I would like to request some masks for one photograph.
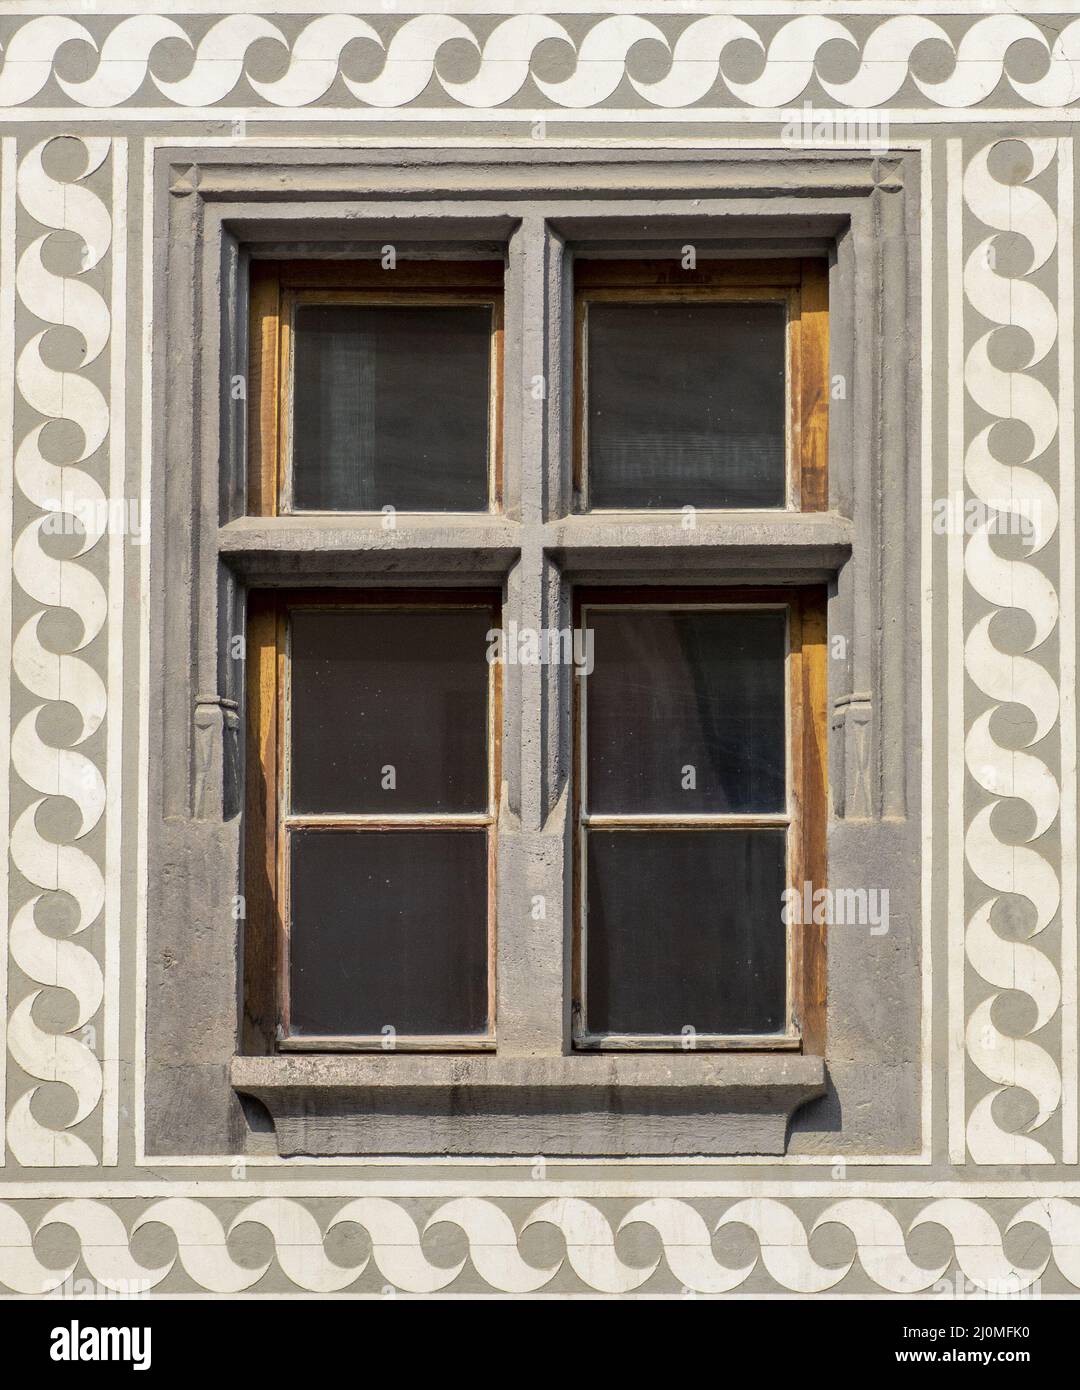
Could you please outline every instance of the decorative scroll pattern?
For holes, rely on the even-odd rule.
[[[8,38],[0,71],[0,107],[27,104],[48,86],[57,99],[92,108],[113,108],[132,101],[196,108],[232,99],[294,109],[329,97],[334,106],[404,107],[429,92],[464,108],[499,108],[524,90],[557,108],[589,108],[610,100],[625,80],[638,98],[654,108],[684,108],[708,102],[768,109],[795,103],[815,80],[824,98],[845,108],[870,109],[892,101],[909,80],[929,106],[960,109],[982,104],[996,92],[1035,110],[1067,106],[1080,99],[1080,22],[1065,12],[1053,29],[1010,11],[973,18],[957,42],[937,20],[915,14],[883,18],[862,42],[844,22],[817,14],[789,18],[766,40],[751,21],[728,12],[687,20],[672,38],[671,27],[631,13],[598,18],[578,41],[557,19],[541,14],[508,16],[481,39],[466,20],[444,13],[403,18],[388,35],[355,14],[327,14],[286,28],[258,14],[226,14],[194,40],[178,20],[157,14],[126,16],[101,33],[66,15],[39,16],[26,21]],[[246,68],[250,48],[265,39],[280,44],[288,57],[287,69],[273,80],[260,80]],[[72,39],[90,45],[98,60],[90,75],[76,80],[54,70],[57,52]],[[660,46],[670,55],[666,73],[650,81],[628,69],[629,51],[643,39]],[[475,75],[457,82],[439,74],[439,49],[451,40],[468,46],[476,54]],[[945,46],[954,57],[950,74],[935,81],[921,74],[912,53],[929,39]],[[172,80],[159,76],[151,63],[156,47],[177,40],[191,51],[190,70]],[[350,75],[342,52],[357,39],[381,49],[381,70],[364,81]],[[536,51],[550,40],[563,47],[573,67],[568,76],[550,81],[533,69]],[[1039,46],[1045,56],[1041,72],[1027,80],[1014,76],[1005,55],[1019,41]],[[817,71],[818,54],[829,43],[845,46],[854,58],[852,75],[837,81]],[[729,75],[732,44],[751,45],[760,57],[760,73],[743,81]]]
[[[967,1056],[993,1086],[969,1109],[966,1138],[972,1158],[981,1163],[1047,1163],[1055,1161],[1054,1141],[1037,1135],[1060,1107],[1062,1071],[1040,1030],[1056,1015],[1061,1001],[1061,977],[1045,938],[1061,907],[1060,881],[1042,838],[1056,823],[1060,806],[1060,785],[1040,746],[1059,718],[1059,691],[1045,650],[1060,617],[1058,599],[1043,553],[1058,528],[1058,499],[1044,474],[1057,471],[1058,412],[1055,397],[1033,373],[1054,349],[1059,325],[1054,305],[1034,279],[1058,249],[1058,225],[1052,206],[1035,186],[1056,158],[1056,139],[1026,140],[1031,170],[1021,184],[1000,182],[991,170],[992,144],[980,150],[966,166],[963,193],[967,208],[989,232],[972,249],[965,262],[964,287],[967,300],[991,326],[972,342],[965,357],[964,384],[971,401],[993,419],[967,443],[964,470],[970,493],[987,507],[986,518],[965,545],[965,574],[970,587],[992,607],[967,634],[964,665],[970,679],[992,703],[968,726],[965,754],[969,776],[987,794],[966,825],[966,862],[986,890],[965,925],[967,961],[992,991],[967,1012]],[[1006,1132],[995,1115],[995,1100],[1009,1087],[1020,1088],[1033,1098],[1035,1112],[1024,1133]],[[993,717],[1004,705],[1021,706],[1030,713],[1032,733],[1025,749],[1004,747],[994,736]],[[995,1021],[994,1006],[1003,991],[1020,991],[1032,1002],[1027,1036],[1008,1036]],[[994,456],[994,422],[1018,422],[1027,427],[1030,443],[1025,459],[1011,466]],[[1031,810],[1027,843],[1006,842],[995,829],[994,814],[1005,798],[1015,798]],[[1007,558],[989,534],[1006,509],[1023,518],[1028,532],[1025,558]],[[1027,333],[1031,350],[1021,370],[1002,370],[992,361],[994,338],[1002,329]],[[1011,654],[995,640],[995,618],[1007,610],[1018,610],[1029,619],[1030,638],[1023,654]],[[999,233],[1022,237],[1030,248],[1030,264],[1023,275],[1005,275],[994,268]],[[992,914],[1012,905],[1030,918],[1025,940],[1006,939],[996,930]]]
[[[593,1203],[570,1195],[527,1208],[518,1221],[490,1199],[467,1197],[446,1201],[426,1220],[417,1220],[404,1203],[377,1196],[343,1202],[323,1225],[303,1203],[290,1198],[255,1199],[226,1221],[205,1201],[170,1196],[147,1206],[128,1226],[118,1212],[99,1200],[73,1199],[52,1206],[32,1229],[11,1204],[0,1204],[0,1285],[27,1295],[59,1289],[79,1266],[74,1259],[61,1268],[48,1267],[35,1252],[33,1234],[60,1223],[78,1236],[82,1264],[99,1286],[121,1292],[176,1289],[174,1274],[216,1294],[238,1294],[262,1282],[327,1295],[357,1286],[377,1292],[380,1286],[418,1295],[449,1291],[464,1272],[466,1289],[478,1279],[492,1290],[509,1294],[536,1293],[573,1275],[572,1288],[618,1296],[658,1287],[713,1295],[731,1292],[755,1276],[754,1287],[812,1295],[834,1289],[849,1276],[884,1293],[904,1296],[927,1292],[956,1270],[978,1290],[1022,1294],[1054,1266],[1065,1286],[1080,1286],[1080,1206],[1060,1198],[1042,1199],[997,1216],[972,1199],[946,1198],[908,1205],[906,1225],[879,1201],[851,1198],[824,1205],[814,1218],[802,1219],[786,1203],[766,1197],[737,1201],[710,1223],[687,1201],[662,1197],[640,1201],[615,1222]],[[430,1260],[421,1238],[442,1222],[456,1225],[467,1239],[467,1253],[447,1264]],[[371,1251],[348,1266],[328,1257],[326,1237],[348,1222],[364,1230]],[[952,1247],[930,1266],[912,1259],[905,1237],[932,1224],[947,1232]],[[176,1252],[148,1266],[130,1248],[137,1234],[155,1223],[172,1231]],[[734,1225],[748,1228],[756,1242],[739,1265],[727,1265],[713,1250],[712,1235]],[[542,1223],[557,1229],[562,1241],[545,1265],[524,1257],[518,1245],[527,1232]],[[248,1222],[268,1231],[273,1252],[238,1260],[229,1239]],[[810,1247],[815,1235],[831,1225],[847,1232],[842,1251],[823,1262]],[[629,1261],[620,1251],[619,1236],[636,1225],[651,1228],[650,1250]],[[1022,1225],[1042,1229],[1022,1244],[1030,1264],[1017,1264],[1004,1251],[1005,1234]]]
[[[485,25],[449,15],[295,18],[229,15],[204,23],[150,14],[82,21],[59,14],[6,22],[0,34],[0,108],[42,104],[107,111],[156,106],[163,124],[226,102],[284,110],[446,108],[454,121],[516,101],[573,111],[613,104],[655,121],[667,110],[724,105],[771,113],[811,97],[845,108],[1013,106],[1033,120],[1080,101],[1080,18],[1040,25],[1011,11],[942,24],[924,15],[743,19],[720,4],[704,18],[612,15],[569,27],[549,15],[520,15]],[[688,1291],[709,1296],[749,1288],[806,1294],[853,1289],[903,1295],[927,1293],[957,1270],[976,1287],[996,1292],[1029,1290],[1041,1280],[1080,1290],[1080,1203],[1067,1200],[889,1196],[719,1202],[648,1197],[613,1218],[604,1204],[571,1195],[550,1200],[459,1197],[428,1209],[382,1197],[193,1199],[165,1182],[160,1201],[126,1197],[0,1201],[0,1288],[33,1295],[59,1288],[76,1270],[117,1291],[196,1289],[228,1294],[263,1287],[322,1293],[385,1287],[419,1295],[482,1285],[498,1293]],[[45,141],[26,152],[18,171],[21,240],[15,288],[23,313],[45,326],[20,347],[15,378],[20,410],[40,417],[17,442],[17,514],[38,509],[13,546],[17,625],[11,658],[19,697],[11,758],[22,792],[9,846],[13,865],[7,1134],[12,1156],[23,1167],[50,1169],[99,1163],[92,1122],[103,1092],[98,1028],[104,982],[94,942],[104,906],[104,874],[86,846],[106,811],[102,755],[88,753],[108,714],[99,644],[108,619],[105,588],[86,559],[102,539],[88,504],[101,503],[110,410],[94,373],[110,337],[110,307],[92,282],[109,249],[113,226],[94,179],[110,156],[111,139],[82,137],[84,172],[66,183],[44,169]],[[1019,186],[998,180],[987,147],[970,159],[962,191],[967,212],[985,228],[965,260],[965,302],[986,322],[966,338],[964,386],[971,403],[993,420],[1026,425],[1032,441],[1022,462],[998,458],[990,426],[967,442],[964,473],[971,496],[1025,516],[1034,536],[1024,559],[1004,559],[984,525],[965,545],[965,582],[990,609],[966,634],[965,673],[990,706],[969,725],[964,754],[975,797],[964,852],[980,888],[964,922],[967,960],[978,981],[966,1022],[966,1056],[984,1080],[966,1117],[968,1153],[977,1164],[1056,1163],[1063,1068],[1046,1026],[1061,1014],[1062,972],[1051,942],[1062,904],[1053,837],[1060,815],[1061,782],[1045,750],[1061,718],[1062,696],[1050,662],[1060,603],[1047,563],[1058,528],[1056,492],[1057,401],[1042,383],[1060,331],[1045,275],[1072,229],[1046,198],[1059,147],[1053,139],[1026,139],[1033,167]],[[52,230],[78,234],[86,249],[78,272],[57,274],[43,250]],[[1003,747],[993,733],[994,711],[1020,704],[1032,719],[1026,748]],[[1033,1115],[1022,1134],[1003,1129],[994,1101],[1014,1087],[1031,1096]],[[1003,993],[1021,992],[1033,1007],[1022,1038],[1005,1033],[993,1013]],[[45,523],[77,505],[85,539],[59,559]],[[1027,363],[1008,371],[995,364],[994,336],[1019,327],[1031,339]],[[1032,818],[1026,843],[1000,837],[993,812],[1006,800],[1024,802]],[[84,348],[78,369],[58,370],[46,345],[51,325],[75,332]],[[1023,273],[998,271],[993,253],[1004,233],[1020,233],[1032,250]],[[65,1123],[44,1121],[33,1100],[44,1087],[62,1087],[75,1101]],[[1021,612],[1031,624],[1025,652],[1000,646],[993,618]],[[57,420],[82,431],[76,456],[54,462],[45,429]],[[37,1000],[55,991],[75,1002],[59,1032],[35,1018]],[[930,81],[914,54],[929,39],[953,53],[948,75]],[[41,622],[56,610],[72,618],[79,634],[69,650],[57,653]],[[74,926],[58,939],[37,920],[54,897],[75,906]],[[439,70],[445,44],[473,50],[473,76],[454,81]],[[75,809],[74,831],[59,845],[44,827],[53,798]],[[643,40],[669,54],[661,75],[644,79],[630,55]],[[49,1234],[60,1225],[78,1237],[79,1258],[48,1264]],[[994,914],[1011,902],[1029,917],[1027,939],[1005,939]],[[67,747],[47,742],[50,714],[61,704],[79,720]],[[443,1222],[462,1232],[453,1257],[431,1258],[428,1234]],[[1019,41],[1046,57],[1039,75],[1023,81],[1008,50]],[[371,1251],[345,1264],[337,1236],[348,1225],[367,1234]],[[374,75],[361,79],[348,49],[358,41],[382,52]],[[750,1233],[749,1253],[725,1260],[718,1236],[738,1226]],[[261,79],[253,51],[267,40],[281,51],[279,75]],[[849,52],[848,76],[838,81],[818,58],[835,43]],[[79,79],[58,55],[73,40],[94,52]],[[191,55],[186,72],[162,76],[177,40]],[[538,1258],[530,1233],[543,1226],[558,1234]],[[556,79],[537,55],[553,46],[566,74]],[[631,1255],[627,1235],[644,1227],[648,1239]],[[740,80],[746,44],[759,56]],[[921,1240],[931,1226],[948,1240]]]
[[[87,167],[79,179],[65,183],[49,175],[42,162],[47,140],[28,151],[18,168],[17,195],[23,212],[43,228],[78,233],[84,248],[79,272],[62,276],[49,269],[43,253],[49,230],[29,240],[17,263],[16,292],[25,311],[46,325],[59,325],[79,335],[83,349],[79,371],[55,369],[42,349],[51,329],[36,332],[17,355],[16,384],[20,397],[41,419],[20,441],[14,458],[17,489],[38,512],[15,539],[12,572],[35,611],[15,632],[12,655],[13,675],[35,702],[12,731],[12,766],[33,797],[12,828],[10,854],[17,871],[37,890],[14,911],[10,932],[10,958],[30,987],[18,998],[20,977],[13,973],[8,1048],[19,1069],[38,1082],[62,1084],[74,1095],[75,1112],[63,1128],[51,1128],[36,1117],[32,1105],[39,1086],[25,1088],[9,1110],[8,1137],[13,1156],[24,1166],[50,1167],[97,1164],[95,1150],[74,1130],[100,1104],[103,1074],[93,1025],[103,997],[103,973],[96,954],[79,940],[100,918],[104,903],[104,878],[97,861],[77,844],[97,826],[106,806],[102,770],[81,748],[101,726],[107,709],[104,682],[83,654],[105,626],[108,605],[102,583],[80,559],[99,542],[105,523],[104,493],[96,479],[109,426],[108,403],[87,371],[107,346],[111,317],[103,297],[83,276],[99,264],[110,246],[111,224],[107,205],[85,182],[110,154],[109,138],[83,139]],[[58,843],[39,828],[39,812],[50,798],[64,798],[74,806],[79,822],[70,843]],[[44,990],[65,990],[75,1001],[75,1016],[62,1033],[46,1029],[35,1016],[35,1005]],[[82,631],[72,650],[58,654],[42,637],[42,619],[53,609],[67,610]],[[42,716],[58,703],[76,711],[80,725],[70,747],[56,747],[41,735]],[[77,908],[72,934],[58,938],[42,930],[36,915],[46,899],[58,895]],[[61,464],[50,460],[45,431],[51,421],[69,421],[81,438],[76,456]],[[56,542],[47,539],[54,528],[68,534],[77,546],[70,558],[56,558]],[[76,515],[86,530],[82,538],[71,536]]]

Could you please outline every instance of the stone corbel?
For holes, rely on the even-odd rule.
[[[195,744],[194,753],[194,815],[197,820],[218,821],[229,819],[238,812],[239,717],[237,701],[214,694],[196,695],[194,709]]]
[[[873,818],[875,802],[871,774],[871,723],[873,715],[873,702],[870,693],[855,692],[838,697],[833,703],[832,734],[839,762],[838,775],[835,780],[836,814],[838,818],[850,820]]]

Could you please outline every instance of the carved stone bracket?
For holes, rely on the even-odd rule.
[[[838,697],[833,704],[832,734],[839,764],[834,784],[835,813],[839,819],[869,819],[873,814],[874,801],[871,783],[871,761],[873,702],[870,693],[856,692]]]
[[[239,742],[239,716],[237,702],[214,694],[196,694],[194,710],[195,744],[194,789],[194,815],[197,820],[219,821],[233,817],[238,810]]]

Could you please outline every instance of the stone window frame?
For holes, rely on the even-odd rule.
[[[240,1055],[242,969],[243,639],[246,588],[303,584],[503,584],[507,612],[528,628],[566,627],[575,586],[672,578],[697,585],[737,582],[827,584],[830,634],[844,637],[844,653],[830,662],[829,883],[887,882],[911,905],[904,956],[912,987],[895,1040],[909,1060],[918,1056],[919,694],[917,566],[909,562],[909,518],[917,511],[917,383],[918,155],[789,151],[497,150],[252,148],[192,148],[158,153],[155,169],[156,302],[164,307],[154,331],[152,594],[146,1101],[148,1153],[236,1153],[271,1125],[281,1156],[385,1154],[783,1154],[793,1113],[811,1101],[825,1131],[845,1127],[832,1079],[873,1054],[872,1031],[862,1025],[876,983],[853,942],[829,943],[829,1035],[824,1054],[588,1055],[570,1049],[569,674],[557,668],[507,668],[499,844],[498,1053],[478,1057]],[[409,520],[386,532],[375,518],[245,517],[247,278],[250,258],[347,254],[350,245],[386,242],[443,253],[506,254],[505,485],[503,514]],[[830,405],[830,510],[816,513],[700,513],[695,531],[643,514],[574,515],[571,502],[573,252],[664,256],[691,242],[703,253],[830,257],[831,374],[849,385]],[[898,1138],[879,1115],[882,1152],[917,1146],[910,1127]],[[522,907],[538,892],[548,901],[547,918],[537,924]]]

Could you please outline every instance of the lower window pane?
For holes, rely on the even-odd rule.
[[[487,831],[392,831],[298,830],[291,832],[290,1026],[293,1036],[380,1036],[388,1026],[398,1035],[481,1034],[487,1029]]]
[[[587,833],[586,1016],[589,1034],[632,1033],[679,1035],[687,1027],[699,1034],[751,1034],[783,1031],[786,1020],[786,933],[781,917],[786,879],[785,830],[684,831],[594,830]]]

